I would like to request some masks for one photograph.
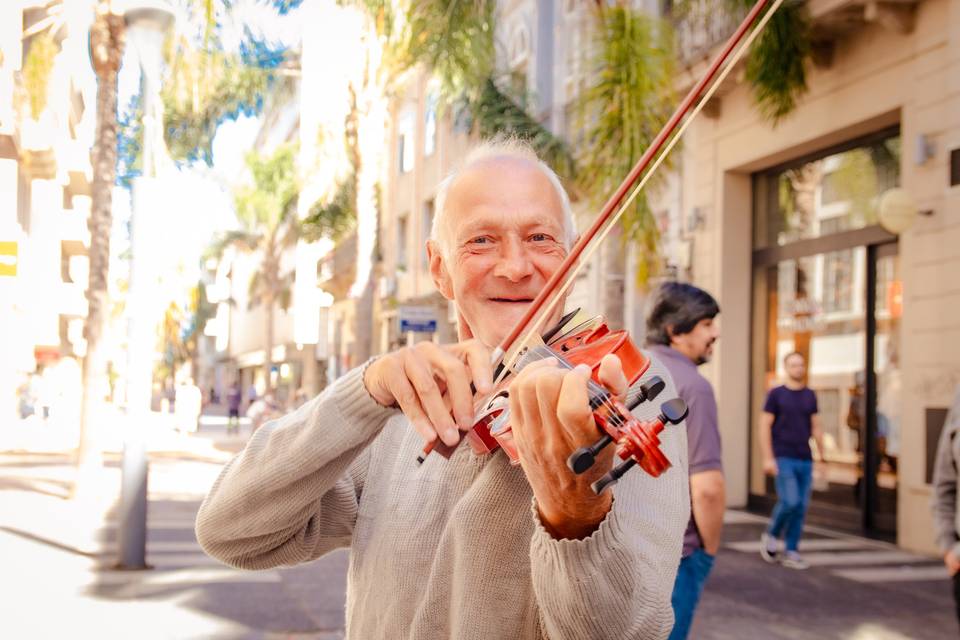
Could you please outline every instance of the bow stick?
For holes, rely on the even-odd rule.
[[[559,302],[579,271],[600,245],[613,226],[636,197],[691,123],[762,30],[784,0],[775,0],[754,29],[749,31],[771,0],[758,0],[756,2],[701,78],[687,94],[661,130],[607,202],[591,225],[582,235],[516,324],[491,354],[491,364],[498,373],[496,383],[508,374],[523,348],[537,338],[540,327]],[[422,462],[439,440],[434,440],[426,446],[418,461]]]

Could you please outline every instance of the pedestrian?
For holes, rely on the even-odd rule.
[[[177,430],[188,433],[195,433],[199,431],[199,420],[202,410],[202,393],[189,376],[176,388],[174,417]]]
[[[777,500],[768,527],[761,536],[761,556],[770,564],[780,559],[782,566],[793,569],[805,569],[809,566],[799,552],[799,543],[812,489],[813,471],[813,457],[809,442],[811,434],[816,441],[821,462],[825,452],[822,427],[818,413],[818,404],[815,392],[806,385],[806,359],[800,352],[791,352],[784,357],[783,362],[787,378],[785,384],[770,390],[765,401],[760,421],[760,437],[764,472],[775,477]],[[782,535],[786,550],[781,558],[779,540]]]
[[[506,454],[478,455],[463,445],[445,459],[436,453],[417,466],[425,441],[440,440],[453,447],[473,424],[474,388],[483,395],[492,391],[491,353],[526,311],[569,252],[575,231],[569,200],[555,174],[522,142],[488,143],[470,153],[461,168],[438,186],[436,214],[426,249],[430,273],[439,292],[456,306],[460,342],[443,345],[425,341],[378,357],[350,371],[300,409],[263,425],[217,480],[197,514],[197,539],[209,554],[240,568],[261,569],[310,561],[342,546],[350,549],[346,637],[435,639],[666,638],[672,625],[670,598],[690,509],[683,433],[674,427],[661,432],[662,452],[674,465],[656,479],[637,469],[625,474],[613,490],[596,495],[590,486],[613,468],[615,451],[607,446],[589,470],[577,476],[566,465],[576,448],[594,443],[598,436],[587,393],[590,367],[565,368],[550,360],[522,368],[509,386],[510,421],[521,464],[512,466]],[[627,391],[620,359],[608,355],[599,365],[599,379],[615,394]],[[673,379],[654,355],[647,374],[661,376],[667,385],[660,398],[674,398]],[[653,419],[661,403],[643,403],[635,411],[640,419]],[[556,323],[562,313],[562,300],[546,323]]]
[[[719,548],[725,507],[725,482],[722,468],[721,445],[715,396],[711,384],[698,372],[698,366],[710,361],[714,344],[720,335],[716,317],[720,311],[716,301],[709,293],[690,284],[671,282],[663,285],[656,291],[647,320],[647,343],[649,351],[658,356],[673,378],[680,398],[686,402],[690,412],[686,420],[691,508],[691,516],[684,535],[682,557],[672,595],[675,624],[669,640],[681,640],[688,637],[695,611]]]
[[[239,433],[239,424],[240,408],[242,401],[242,392],[238,381],[234,381],[228,390],[227,396],[228,410],[228,417],[227,434],[235,433]]]
[[[932,502],[936,539],[946,567],[951,576],[958,621],[960,621],[960,491],[958,491],[958,465],[960,465],[960,437],[956,437],[960,431],[960,387],[958,387],[943,426],[937,449],[933,478],[933,498]]]

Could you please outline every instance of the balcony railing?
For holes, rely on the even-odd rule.
[[[684,0],[680,2],[671,2],[667,8],[667,16],[673,25],[675,34],[677,55],[681,63],[688,64],[699,58],[707,56],[712,49],[729,38],[746,13],[746,10],[731,10],[731,4],[725,0]]]

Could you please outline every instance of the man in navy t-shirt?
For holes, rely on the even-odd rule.
[[[823,440],[816,395],[805,383],[806,361],[802,354],[793,351],[784,358],[784,365],[788,378],[785,384],[770,390],[765,402],[760,427],[760,439],[764,460],[764,472],[775,477],[778,501],[774,508],[768,528],[761,536],[761,555],[769,563],[778,560],[778,538],[784,536],[785,552],[782,562],[783,566],[795,569],[806,569],[808,565],[799,553],[799,542],[812,487],[813,458],[809,443],[811,435],[815,438],[821,459],[824,451]]]

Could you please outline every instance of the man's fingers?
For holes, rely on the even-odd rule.
[[[511,424],[522,432],[527,423],[538,420],[539,410],[539,405],[536,398],[536,389],[535,374],[538,369],[549,366],[556,366],[556,358],[549,358],[529,364],[524,367],[510,385],[509,390],[511,417]]]
[[[626,394],[628,387],[628,382],[624,373],[619,357],[611,353],[603,357],[600,364],[598,377],[601,383],[610,391],[615,395],[622,398]]]
[[[591,374],[590,368],[585,365],[579,365],[564,375],[556,411],[560,422],[567,430],[576,433],[582,432],[585,424],[592,423],[592,413],[589,403],[588,384]]]
[[[389,374],[389,386],[401,410],[419,434],[428,442],[433,441],[439,436],[423,410],[416,392],[403,371],[396,367]]]
[[[405,353],[404,361],[404,372],[412,385],[422,407],[435,431],[445,443],[451,446],[455,445],[459,439],[459,433],[446,407],[431,370],[416,352],[410,350]]]
[[[473,426],[473,395],[470,391],[470,375],[465,364],[447,351],[429,341],[418,346],[426,357],[433,371],[439,373],[446,391],[445,405],[448,413],[452,410],[457,423],[462,431],[466,431]]]
[[[464,355],[467,365],[470,370],[472,380],[475,388],[478,394],[484,394],[489,393],[492,389],[493,375],[490,360],[490,353],[485,346],[478,342],[475,342],[466,347]]]

